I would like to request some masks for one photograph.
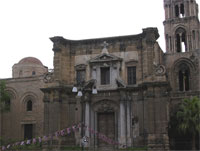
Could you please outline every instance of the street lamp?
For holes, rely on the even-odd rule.
[[[72,91],[73,93],[77,93],[77,97],[80,98],[83,96],[85,91],[91,91],[92,94],[96,94],[98,93],[97,91],[96,84],[96,80],[93,79],[87,82],[83,81],[82,81],[78,83],[79,84],[73,86]],[[85,143],[89,140],[85,139],[88,137],[84,136],[83,135],[83,122],[84,116],[83,105],[83,101],[81,101],[82,110],[81,121],[81,150],[83,151],[84,148],[83,143]]]
[[[78,98],[79,97],[82,97],[83,95],[83,91],[89,89],[91,89],[92,86],[92,94],[97,94],[98,93],[96,87],[96,80],[93,79],[87,82],[83,81],[77,83],[79,84],[73,86],[72,91],[73,93],[77,93]]]

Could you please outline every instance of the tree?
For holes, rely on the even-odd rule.
[[[192,149],[195,150],[196,148],[195,144],[196,142],[196,134],[200,132],[200,99],[198,97],[194,97],[191,99],[184,99],[184,100],[180,105],[178,112],[176,114],[178,121],[178,126],[179,130],[185,134],[186,133],[190,133],[192,136]]]
[[[3,122],[2,119],[2,112],[8,111],[10,107],[10,97],[6,90],[6,85],[5,81],[0,81],[0,125],[1,123],[0,128],[0,147],[2,144],[2,140],[1,135],[2,137],[1,133],[2,129],[1,131],[2,126],[1,128]]]
[[[10,97],[7,91],[6,90],[6,85],[5,81],[0,81],[0,111],[7,111],[9,109],[10,101]]]

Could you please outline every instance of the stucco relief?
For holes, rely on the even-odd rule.
[[[155,74],[156,76],[160,76],[165,75],[166,71],[166,69],[164,65],[158,65],[156,66],[155,67]]]
[[[92,107],[95,112],[115,112],[119,110],[119,108],[117,104],[113,101],[109,100],[101,100],[97,102],[92,105]]]

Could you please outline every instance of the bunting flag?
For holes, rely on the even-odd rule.
[[[23,140],[20,144],[22,147],[24,145],[24,141]]]
[[[8,146],[7,144],[7,149],[11,148],[10,147],[10,143]]]
[[[75,132],[77,130],[77,126],[75,125],[73,126],[72,127],[73,131]]]
[[[6,147],[4,146],[2,146],[2,150],[6,150]]]
[[[31,144],[31,140],[27,140],[26,144]]]
[[[69,128],[67,128],[67,134],[70,134],[71,133],[71,129]]]
[[[79,128],[81,128],[82,123],[80,123],[76,126]]]
[[[33,137],[32,143],[35,144],[36,144],[37,140],[34,138]]]
[[[59,131],[55,132],[55,134],[56,137],[57,139],[60,134]]]
[[[64,136],[65,134],[65,129],[61,130],[60,134],[62,135],[60,136]]]
[[[43,142],[42,141],[41,137],[38,137],[38,138],[39,143]]]

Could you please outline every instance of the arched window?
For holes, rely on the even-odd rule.
[[[176,34],[176,42],[177,52],[181,52],[181,48],[180,35],[178,34]]]
[[[178,17],[179,17],[179,6],[177,4],[175,7],[175,16]]]
[[[184,4],[181,4],[180,7],[180,16],[183,17],[185,16]]]
[[[11,102],[10,97],[9,99],[5,101],[5,107],[7,111],[10,111]]]
[[[182,67],[179,71],[179,76],[178,74],[179,82],[179,90],[182,91],[189,91],[190,87],[189,84],[190,86],[190,75],[189,68],[186,66]]]
[[[32,111],[32,101],[30,100],[28,100],[26,109],[28,110],[26,111]]]
[[[185,10],[183,2],[182,4],[176,5],[175,6],[175,17],[181,18],[185,17]]]
[[[23,75],[22,70],[20,70],[19,75],[19,77],[22,77],[22,73]]]
[[[186,32],[184,28],[178,28],[175,33],[176,37],[176,51],[179,52],[186,52],[187,50],[187,44],[186,40],[187,42],[186,36]]]

